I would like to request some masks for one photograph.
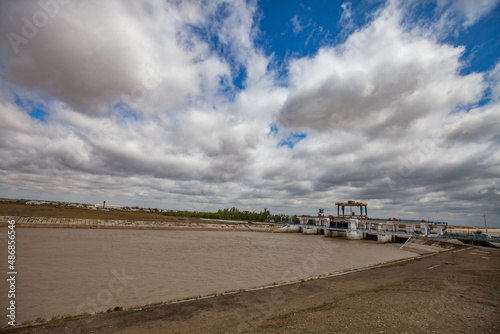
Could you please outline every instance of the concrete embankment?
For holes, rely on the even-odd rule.
[[[146,229],[150,230],[154,229],[163,230],[195,230],[222,231],[226,230],[237,231],[272,232],[278,230],[282,225],[260,223],[224,222],[203,220],[185,221],[164,221],[142,220],[121,220],[101,219],[67,218],[35,217],[13,216],[0,216],[0,227],[6,227],[9,220],[14,220],[16,227],[39,228],[73,228],[96,229]]]
[[[406,241],[400,249],[417,253],[421,255],[441,252],[443,251],[461,249],[469,247],[456,239],[446,239],[438,240],[430,238],[418,237],[419,238],[412,237]]]

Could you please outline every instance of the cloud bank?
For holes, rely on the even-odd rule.
[[[319,206],[333,214],[335,201],[351,199],[368,202],[373,216],[440,219],[456,223],[478,223],[483,210],[498,223],[500,215],[500,155],[498,130],[500,126],[500,64],[486,72],[463,73],[465,47],[444,43],[443,36],[473,25],[497,6],[496,1],[437,1],[436,12],[446,13],[445,18],[426,18],[425,22],[407,23],[412,7],[392,0],[381,6],[367,23],[354,29],[349,20],[349,35],[340,43],[325,46],[308,56],[287,59],[287,78],[280,77],[274,56],[256,41],[259,34],[259,3],[251,1],[168,2],[151,0],[131,3],[118,1],[46,1],[34,2],[5,1],[1,3],[0,88],[0,193],[5,197],[41,198],[80,201],[192,210],[212,210],[233,205],[242,209],[261,210],[265,207],[284,213],[314,213]],[[344,4],[343,25],[352,11],[351,4]]]

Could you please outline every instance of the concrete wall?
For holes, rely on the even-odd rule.
[[[393,242],[393,235],[389,235],[378,234],[377,237],[377,242],[380,243],[388,243]]]

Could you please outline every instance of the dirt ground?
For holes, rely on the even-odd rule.
[[[75,218],[98,219],[123,220],[142,220],[165,221],[200,221],[196,218],[177,217],[167,216],[159,213],[139,212],[132,212],[113,210],[108,211],[98,210],[91,210],[83,208],[60,208],[52,207],[7,203],[0,203],[0,216],[16,216],[39,217],[64,218]]]
[[[175,304],[163,304],[75,319],[58,320],[33,327],[8,329],[9,333],[218,333],[500,333],[500,249],[475,247],[457,251],[450,251],[410,261],[323,279],[313,280],[286,286],[244,292]]]

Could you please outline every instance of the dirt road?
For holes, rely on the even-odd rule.
[[[91,210],[84,208],[65,208],[42,206],[7,203],[0,203],[0,216],[15,216],[38,217],[63,218],[75,218],[98,219],[142,220],[163,221],[196,220],[200,220],[196,218],[166,216],[160,213],[138,212],[113,210],[109,211],[101,210]]]

